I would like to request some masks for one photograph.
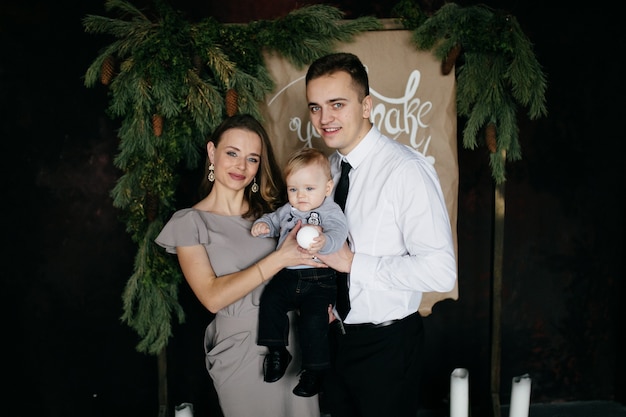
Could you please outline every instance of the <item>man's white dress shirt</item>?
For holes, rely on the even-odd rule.
[[[453,289],[458,274],[450,222],[445,201],[435,169],[425,156],[408,146],[384,136],[374,125],[364,139],[347,156],[334,152],[330,157],[332,171],[335,184],[339,181],[342,158],[351,164],[349,191],[345,208],[349,231],[349,240],[352,250],[355,254],[349,276],[351,309],[344,322],[348,324],[377,323],[403,318],[417,311],[421,301],[423,292],[446,292]]]

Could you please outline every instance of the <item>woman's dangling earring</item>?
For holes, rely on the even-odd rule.
[[[213,182],[215,181],[215,175],[214,171],[215,167],[213,163],[210,163],[209,167],[208,168],[209,172],[207,176],[208,181]]]
[[[256,182],[256,177],[254,177],[252,186],[251,187],[251,191],[254,193],[258,192],[259,188],[258,184]]]

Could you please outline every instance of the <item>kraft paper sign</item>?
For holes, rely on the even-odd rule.
[[[411,43],[411,32],[406,30],[383,30],[363,33],[357,36],[354,42],[340,44],[336,51],[355,53],[369,70],[370,92],[374,105],[371,120],[384,134],[410,146],[424,154],[433,163],[440,178],[450,217],[455,245],[457,251],[457,216],[458,174],[456,95],[454,72],[445,76],[441,74],[441,63],[428,51],[418,51]],[[276,87],[261,106],[264,122],[273,144],[279,163],[283,166],[291,153],[303,147],[313,147],[323,149],[328,155],[333,151],[326,147],[309,121],[304,79],[307,68],[296,68],[281,56],[266,54],[267,67],[276,83]],[[426,293],[418,311],[424,316],[431,314],[433,305],[444,298],[458,299],[458,283],[450,293]]]

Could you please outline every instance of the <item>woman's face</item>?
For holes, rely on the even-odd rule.
[[[227,130],[223,133],[216,148],[213,142],[208,142],[207,149],[210,161],[215,165],[215,182],[221,184],[226,187],[237,191],[243,189],[250,184],[257,173],[261,162],[262,143],[260,137],[255,133],[248,130],[237,128]]]

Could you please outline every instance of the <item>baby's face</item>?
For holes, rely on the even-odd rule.
[[[330,195],[333,184],[332,179],[327,178],[323,169],[318,164],[313,164],[291,172],[286,179],[287,187],[288,199],[291,205],[297,209],[306,212],[318,208],[323,202],[326,196]]]

